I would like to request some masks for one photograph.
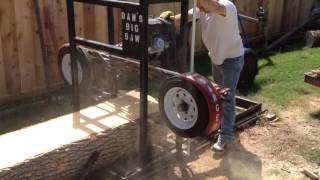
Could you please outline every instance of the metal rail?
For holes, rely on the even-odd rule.
[[[114,0],[73,0],[71,1],[95,5],[107,6],[117,8],[133,8],[137,10],[138,10],[143,7],[144,3],[142,3],[146,1],[147,0],[142,1],[142,0],[138,3],[128,1]]]

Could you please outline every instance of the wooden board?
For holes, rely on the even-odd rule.
[[[299,14],[299,18],[298,22],[301,23],[306,21],[310,14],[311,8],[314,2],[314,0],[301,0]]]
[[[24,178],[32,179],[36,178],[49,179],[64,179],[76,174],[84,164],[88,156],[94,151],[99,151],[102,155],[99,161],[100,164],[112,162],[121,156],[125,150],[135,150],[135,145],[137,137],[137,127],[135,120],[139,118],[139,92],[135,91],[131,91],[119,97],[81,110],[80,115],[81,121],[76,127],[73,121],[73,115],[70,114],[52,119],[46,122],[7,134],[0,136],[0,179],[15,179]],[[149,113],[158,112],[157,100],[149,96]],[[18,176],[11,176],[13,174]]]
[[[244,0],[242,1],[236,1],[236,5],[239,13],[242,14],[249,16],[255,17],[255,15],[257,10],[258,2],[254,1],[254,2],[250,0]],[[242,21],[242,23],[244,27],[246,34],[249,37],[253,37],[257,35],[259,30],[258,25],[250,22],[244,21]]]
[[[290,1],[291,9],[290,7],[291,11],[291,12],[287,15],[291,17],[290,20],[290,27],[295,27],[301,24],[299,21],[299,17],[300,13],[298,13],[300,8],[301,8],[301,2],[302,4],[301,0],[292,0]],[[304,1],[306,0],[302,0]]]
[[[84,4],[83,7],[83,13],[85,14],[84,19],[84,26],[85,38],[92,40],[96,40],[96,31],[95,27],[96,27],[95,21],[96,17],[95,10],[95,6],[87,4]]]
[[[44,30],[43,17],[43,13],[40,9],[40,25],[37,24],[35,9],[36,8],[34,4],[32,6],[32,13],[31,17],[33,21],[33,30],[32,35],[34,43],[35,59],[34,58],[35,74],[35,78],[36,82],[35,87],[34,86],[35,91],[40,90],[45,90],[47,86],[47,80],[45,76],[45,71],[47,71],[48,70],[46,65],[48,61],[48,59],[43,59],[42,52],[42,48],[40,42],[40,30]],[[39,0],[38,0],[40,8],[41,8],[42,6],[43,8],[43,1]],[[45,60],[46,64],[44,62]]]
[[[21,93],[29,93],[33,91],[36,87],[35,69],[34,62],[36,58],[34,41],[33,24],[32,13],[33,15],[32,8],[32,0],[14,0],[15,8],[15,15],[16,29],[17,37],[18,53],[19,63],[20,67],[21,83]]]
[[[84,37],[84,24],[83,20],[84,16],[83,11],[83,4],[79,3],[75,3],[75,13],[76,29],[76,34],[77,36]]]
[[[46,46],[48,53],[47,61],[48,75],[48,82],[49,80],[47,87],[50,88],[62,82],[59,71],[58,72],[57,61],[57,56],[58,48],[61,46],[58,42],[58,38],[56,38],[62,34],[58,34],[55,23],[60,22],[59,20],[56,21],[53,12],[54,14],[53,9],[55,5],[55,2],[46,0],[42,5],[41,8],[43,15],[45,39]]]
[[[282,17],[285,0],[280,0],[274,1],[274,0],[272,1],[268,1],[268,8],[269,12],[268,17],[268,32],[269,34],[273,34],[281,31]]]
[[[108,41],[108,25],[107,12],[107,8],[103,6],[96,6],[95,9],[95,17],[96,17],[94,22],[95,24],[96,35],[96,39],[97,41],[107,43]]]
[[[299,21],[298,23],[299,17],[299,13],[298,13],[300,9],[300,0],[285,0],[284,7],[282,15],[282,24],[281,31],[285,32],[289,30],[294,27],[298,26],[300,23]],[[301,2],[304,3],[306,2]]]
[[[20,75],[18,54],[18,50],[16,32],[17,23],[16,23],[14,7],[14,1],[9,1],[8,0],[0,2],[0,10],[1,14],[0,25],[1,37],[3,52],[3,57],[6,76],[6,82],[7,92],[13,95],[18,96],[20,92],[21,88],[20,81]]]
[[[52,8],[50,12],[50,16],[52,20],[53,24],[51,39],[54,43],[53,49],[53,58],[51,63],[52,77],[52,84],[58,84],[62,82],[60,75],[60,73],[58,69],[57,58],[58,51],[61,45],[68,42],[68,35],[67,20],[66,1],[56,0],[54,0]],[[56,46],[55,42],[58,42]]]
[[[120,43],[122,40],[122,31],[121,26],[122,28],[121,23],[121,9],[117,8],[114,8],[114,29],[115,43]]]
[[[5,74],[6,76],[5,72],[5,69],[3,55],[2,45],[2,41],[0,39],[0,94],[2,94],[2,96],[6,96],[7,94],[6,79]],[[2,34],[0,30],[0,36],[1,38],[1,34]]]

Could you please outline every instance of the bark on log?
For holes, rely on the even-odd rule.
[[[3,180],[27,179],[38,180],[38,179],[53,180],[73,179],[76,177],[87,162],[92,153],[96,151],[100,153],[99,157],[95,163],[93,169],[96,169],[114,162],[126,153],[131,152],[136,150],[136,145],[138,137],[138,122],[133,120],[128,120],[139,116],[139,103],[135,103],[138,101],[139,93],[134,93],[134,99],[131,95],[130,98],[124,97],[116,104],[120,112],[115,111],[107,116],[103,114],[104,119],[100,119],[100,121],[93,119],[92,125],[111,120],[116,122],[112,122],[115,127],[105,129],[97,133],[86,134],[87,136],[78,135],[77,132],[82,131],[79,129],[73,131],[71,122],[63,125],[71,125],[70,130],[68,130],[68,135],[63,129],[61,124],[57,124],[62,128],[53,130],[57,133],[64,133],[67,139],[72,139],[66,136],[78,136],[83,138],[58,147],[50,151],[42,153],[24,160],[23,162],[15,162],[15,164],[9,167],[4,167],[5,162],[1,162],[1,159],[5,160],[5,156],[12,156],[19,155],[18,152],[23,152],[23,148],[31,148],[23,146],[21,151],[11,148],[13,152],[2,150],[0,149],[0,179]],[[153,102],[149,109],[150,113],[157,111],[157,104]],[[86,112],[98,116],[93,106],[88,108]],[[8,141],[2,141],[1,138],[7,138],[0,136],[0,147],[4,147]],[[45,135],[39,143],[45,143],[50,140]],[[12,139],[23,139],[20,132],[19,136]],[[50,124],[49,129],[58,128]],[[40,146],[37,144],[28,144],[31,146]],[[37,128],[49,127],[44,125]],[[49,130],[46,129],[40,129],[45,132]],[[128,111],[127,106],[130,106],[130,111]],[[105,101],[104,105],[110,103]],[[65,138],[61,138],[61,141],[65,143],[63,140]],[[20,130],[23,131],[28,131],[28,127],[26,130]],[[14,144],[19,142],[10,142]],[[51,145],[50,141],[47,146]],[[85,125],[89,124],[87,121]],[[51,139],[55,141],[58,139]]]
[[[134,150],[134,146],[137,136],[137,128],[136,123],[131,122],[116,129],[108,131],[86,139],[66,145],[60,148],[45,154],[40,155],[34,158],[28,160],[18,165],[0,171],[0,180],[29,179],[36,180],[44,179],[48,180],[63,179],[71,179],[75,177],[87,161],[91,154],[95,151],[101,152],[101,154],[95,165],[94,169],[101,167],[106,164],[114,162],[126,152]]]
[[[306,34],[306,45],[309,47],[320,47],[320,30],[315,30],[317,31],[307,31]]]

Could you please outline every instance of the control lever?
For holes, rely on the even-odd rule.
[[[228,88],[221,88],[219,91],[220,97],[222,101],[227,102],[232,102],[227,98],[230,94],[230,89]]]

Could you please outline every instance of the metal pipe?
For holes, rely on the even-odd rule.
[[[194,0],[193,6],[193,10],[192,27],[191,41],[191,45],[190,62],[190,72],[194,72],[194,62],[195,46],[195,41],[196,25],[196,12],[197,4],[197,0]]]
[[[107,8],[108,22],[108,38],[109,42],[107,43],[112,44],[114,44],[115,43],[114,38],[114,16],[113,7],[108,6]]]
[[[44,33],[41,22],[42,22],[41,19],[40,9],[39,0],[33,0],[34,6],[35,6],[34,10],[35,10],[36,21],[38,26],[39,38],[41,48],[41,52],[44,69],[45,81],[46,85],[46,89],[48,89],[49,83],[49,79],[48,62],[48,54],[47,47],[45,41]]]
[[[74,126],[77,126],[78,123],[80,123],[80,118],[79,114],[80,108],[80,99],[78,77],[77,55],[76,48],[75,35],[76,37],[75,24],[74,5],[74,1],[72,0],[67,0],[67,5],[68,21],[69,39],[70,47],[71,63],[72,69],[71,67],[72,75],[72,94],[73,114],[73,118]]]
[[[239,17],[243,20],[254,23],[258,24],[261,22],[256,18],[251,17],[241,14],[239,14]]]
[[[140,3],[138,3],[125,1],[115,0],[74,0],[75,2],[79,2],[83,3],[99,5],[104,6],[110,6],[118,8],[129,8],[133,9],[134,8],[138,8],[139,10],[140,6],[141,8]]]
[[[148,151],[148,117],[148,99],[147,101],[148,93],[148,63],[149,59],[148,48],[148,15],[149,7],[148,0],[140,0],[140,1],[142,5],[143,27],[144,27],[142,31],[142,41],[143,53],[142,57],[143,56],[142,60],[140,64],[140,115],[139,128],[140,126],[139,135],[139,146],[140,160],[142,165],[146,164],[148,159],[147,155],[149,154]]]
[[[74,42],[80,45],[86,46],[89,47],[96,49],[102,50],[116,54],[121,55],[119,54],[123,54],[122,48],[114,45],[102,43],[97,41],[84,39],[85,38],[75,37],[74,40]]]
[[[182,42],[181,47],[182,45],[183,44],[188,42],[186,41],[188,37],[187,38],[188,33],[187,35],[188,29],[188,2],[190,1],[186,0],[182,0],[184,1],[181,1],[181,13],[180,30],[181,38],[182,38],[180,42],[181,44]]]

